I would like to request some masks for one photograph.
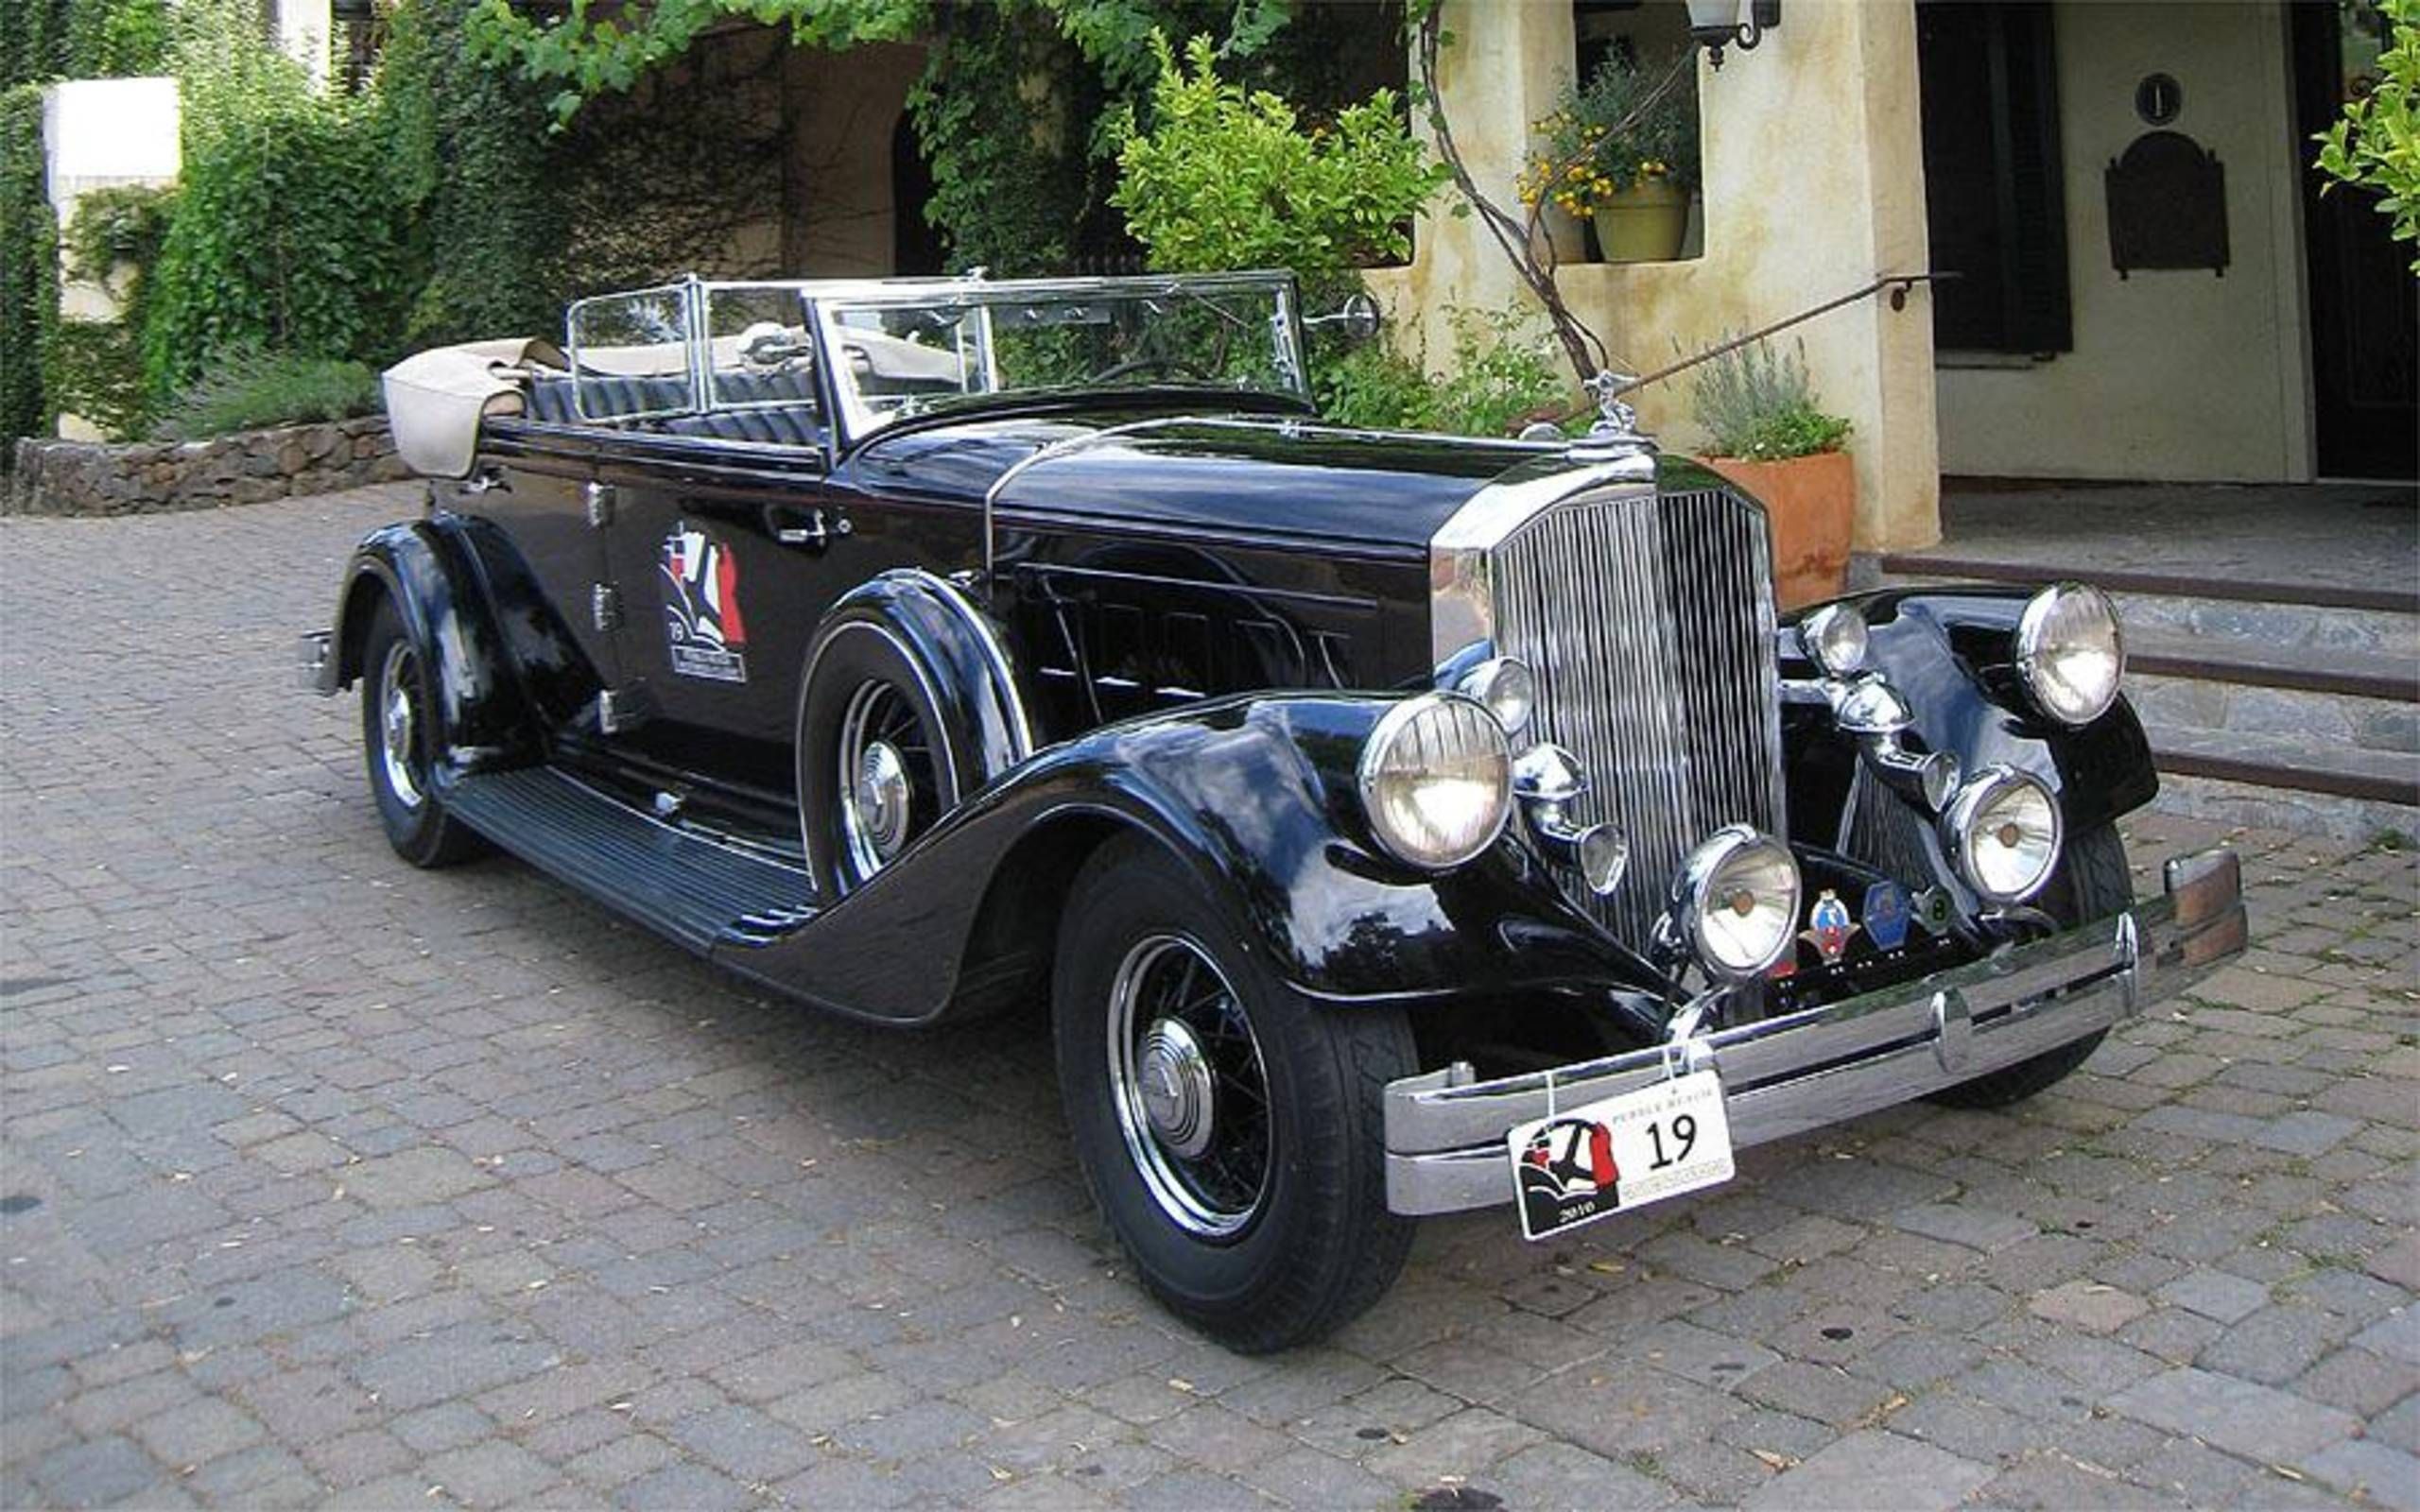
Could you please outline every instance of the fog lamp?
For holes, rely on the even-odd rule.
[[[2015,903],[2030,898],[2045,885],[2057,862],[2064,825],[2055,800],[2040,781],[2001,765],[1979,772],[1958,791],[1943,819],[1947,847],[1961,875],[1976,892],[1994,903]]]
[[[1731,825],[1718,831],[1686,857],[1676,881],[1671,918],[1711,974],[1737,979],[1752,978],[1772,968],[1795,942],[1801,881],[1794,858],[1783,844],[1745,825]]]

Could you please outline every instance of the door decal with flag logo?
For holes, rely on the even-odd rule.
[[[676,675],[731,683],[747,681],[745,655],[747,634],[739,602],[737,561],[727,544],[705,532],[689,527],[684,522],[676,525],[664,542],[660,561],[671,669]]]

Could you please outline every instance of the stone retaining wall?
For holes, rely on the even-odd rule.
[[[246,432],[193,442],[97,443],[29,438],[20,440],[0,513],[52,515],[108,516],[213,508],[342,490],[407,477],[383,416]]]

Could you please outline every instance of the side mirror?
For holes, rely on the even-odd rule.
[[[1368,341],[1378,334],[1381,323],[1380,310],[1374,299],[1366,292],[1357,292],[1346,299],[1339,310],[1331,314],[1307,319],[1304,323],[1310,327],[1336,326],[1347,339],[1357,344]]]

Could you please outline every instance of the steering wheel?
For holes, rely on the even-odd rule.
[[[1204,382],[1210,382],[1212,376],[1185,359],[1170,356],[1131,358],[1094,373],[1086,382],[1098,384],[1143,372],[1169,373]]]

